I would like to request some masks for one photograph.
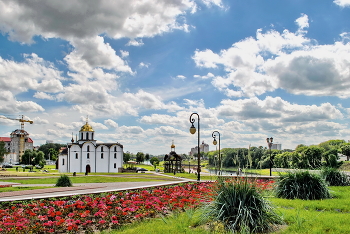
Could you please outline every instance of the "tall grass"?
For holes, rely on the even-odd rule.
[[[290,199],[294,199],[313,200],[329,198],[331,197],[329,190],[326,183],[320,176],[316,174],[312,174],[308,171],[298,171],[294,172],[289,172],[286,174],[280,175],[280,178],[278,179],[276,189],[275,188],[276,197]]]
[[[264,232],[273,230],[277,224],[281,224],[283,219],[275,212],[273,207],[268,201],[264,199],[257,186],[246,178],[239,178],[235,180],[227,181],[220,179],[218,181],[218,185],[216,188],[217,195],[211,203],[204,207],[202,218],[203,222],[207,222],[215,226],[215,224],[223,224],[226,230],[234,232]]]
[[[329,185],[330,186],[348,186],[350,185],[350,181],[348,175],[347,175],[343,172],[342,172],[335,168],[331,168],[327,167],[328,168],[323,168],[321,172],[321,175]]]

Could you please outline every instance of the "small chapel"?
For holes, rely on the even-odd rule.
[[[58,161],[58,169],[60,173],[71,173],[78,172],[87,174],[91,172],[98,173],[102,172],[107,173],[117,173],[122,171],[123,165],[123,146],[119,143],[97,143],[94,137],[94,131],[88,122],[86,119],[86,123],[81,128],[75,142],[72,135],[71,143],[67,143],[67,147],[60,153]]]

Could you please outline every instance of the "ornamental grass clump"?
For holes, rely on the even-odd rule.
[[[330,198],[331,196],[325,180],[321,178],[318,174],[313,174],[308,171],[298,171],[294,172],[288,172],[287,174],[281,175],[277,182],[277,185],[275,191],[276,197],[280,198],[291,199],[314,200]]]
[[[246,178],[236,178],[238,179],[226,181],[224,180],[219,180],[216,189],[215,188],[217,194],[212,202],[205,206],[203,212],[202,221],[210,223],[208,226],[223,225],[226,230],[232,232],[238,232],[257,233],[270,231],[275,229],[276,225],[284,223],[282,219],[275,211],[273,206],[268,201],[263,198],[262,191],[255,183],[250,181]]]
[[[67,175],[61,175],[58,179],[55,186],[58,187],[72,187],[72,183],[70,179]]]
[[[322,178],[327,182],[329,186],[348,186],[350,185],[350,181],[348,175],[347,175],[343,172],[342,172],[335,168],[331,168],[327,167],[322,169],[321,174]]]

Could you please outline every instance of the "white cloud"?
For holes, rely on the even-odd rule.
[[[144,45],[143,41],[141,40],[143,39],[132,39],[125,45],[128,46],[136,46],[136,47]]]
[[[342,7],[350,7],[350,0],[334,0],[333,2],[338,5]]]
[[[302,14],[302,16],[295,21],[299,28],[298,31],[300,33],[305,33],[306,31],[304,29],[309,27],[308,16],[304,14]]]
[[[129,56],[129,52],[127,51],[120,50],[121,56],[123,58],[128,57]]]
[[[24,62],[17,62],[10,60],[6,60],[0,57],[0,90],[7,90],[12,92],[15,94],[22,92],[25,92],[31,89],[32,90],[51,92],[55,93],[60,91],[64,88],[60,81],[64,79],[61,76],[61,72],[56,69],[53,64],[45,61],[41,58],[34,54],[24,54]]]
[[[181,75],[177,75],[176,78],[183,80],[187,79],[186,78],[185,76]]]
[[[150,64],[149,63],[145,63],[141,62],[139,65],[139,67],[143,68],[144,67],[148,68]]]
[[[118,123],[117,123],[114,121],[110,119],[106,119],[108,120],[104,120],[104,124],[113,128],[118,128]]]
[[[83,0],[41,1],[36,1],[0,0],[0,7],[2,13],[0,16],[0,27],[4,33],[7,33],[12,40],[28,43],[32,42],[32,37],[36,35],[41,35],[46,38],[51,38],[58,37],[67,39],[74,38],[88,38],[97,35],[105,34],[113,38],[118,38],[127,37],[131,38],[144,37],[149,37],[176,29],[186,30],[187,25],[178,21],[178,17],[182,15],[196,7],[195,2],[188,0],[181,0],[173,2],[158,0],[151,1],[131,0],[120,0],[117,2],[112,2],[108,0],[99,0],[88,2]]]
[[[44,92],[37,92],[32,96],[39,99],[55,100],[55,96],[54,98],[53,96],[48,94]]]

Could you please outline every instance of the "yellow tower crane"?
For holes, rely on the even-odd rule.
[[[16,120],[20,122],[21,122],[20,138],[19,145],[19,159],[21,162],[22,156],[24,154],[25,138],[24,123],[26,122],[30,122],[28,123],[33,124],[33,121],[29,120],[25,120],[23,114],[22,117],[19,119],[11,118],[3,116],[0,116],[0,118],[2,118],[12,120]]]

